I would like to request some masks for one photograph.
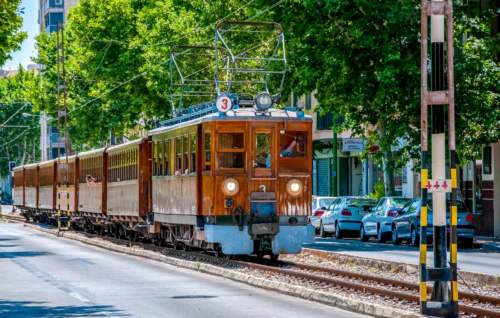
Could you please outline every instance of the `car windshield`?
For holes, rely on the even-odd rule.
[[[363,207],[367,208],[375,206],[376,202],[376,200],[369,199],[363,198],[351,198],[353,199],[348,199],[347,204],[347,206],[352,207]]]
[[[462,201],[457,201],[456,203],[458,212],[468,212],[468,210],[467,208]],[[429,212],[433,213],[432,212],[432,199],[429,199],[427,204],[429,208]],[[450,204],[450,202],[448,199],[447,201],[447,206],[451,205]]]
[[[412,199],[404,198],[392,198],[390,203],[391,207],[402,208]]]
[[[319,208],[328,207],[333,204],[334,200],[333,198],[321,198],[323,199],[319,199],[319,204],[318,206]]]

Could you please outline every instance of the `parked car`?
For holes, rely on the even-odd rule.
[[[352,232],[359,235],[361,224],[361,220],[365,214],[369,212],[371,208],[375,206],[376,200],[371,199],[364,197],[340,197],[335,199],[332,204],[322,216],[320,220],[320,236],[325,237],[329,234],[334,233],[336,238],[342,238],[346,232]]]
[[[335,197],[322,196],[313,196],[312,205],[312,214],[309,218],[309,220],[310,224],[314,226],[316,230],[317,233],[319,233],[320,225],[320,219],[322,215],[326,212],[327,208],[328,207],[332,204],[335,199]]]
[[[362,226],[360,232],[360,239],[363,241],[368,241],[370,237],[376,237],[378,242],[382,243],[386,241],[386,239],[391,237],[392,231],[391,227],[393,218],[398,216],[399,211],[412,199],[400,197],[384,197],[379,200],[377,205],[371,210],[373,211],[362,218]]]
[[[394,245],[399,245],[404,240],[405,240],[414,246],[418,246],[420,238],[420,217],[421,199],[415,199],[404,207],[400,212],[399,216],[393,219],[392,224],[392,237]],[[457,238],[462,244],[468,247],[472,247],[474,238],[473,217],[466,207],[461,201],[457,201]],[[432,224],[433,219],[432,206],[432,201],[428,200],[428,214],[427,241],[432,242],[433,231]],[[447,225],[448,234],[450,231],[450,219],[449,210],[447,210]]]

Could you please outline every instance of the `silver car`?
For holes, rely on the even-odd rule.
[[[370,210],[376,204],[376,200],[371,199],[364,197],[340,197],[335,199],[331,206],[327,210],[327,212],[323,214],[320,220],[320,235],[325,238],[329,233],[334,233],[336,238],[341,239],[346,232],[353,232],[359,234],[361,226],[361,220]]]
[[[386,239],[391,237],[392,231],[392,227],[391,227],[393,219],[398,216],[400,211],[412,199],[400,197],[382,197],[379,201],[375,208],[374,207],[370,213],[363,217],[360,235],[360,239],[363,241],[368,241],[370,237],[376,237],[378,242],[382,243],[386,241]]]
[[[309,218],[310,223],[314,226],[318,234],[320,227],[320,219],[322,215],[326,212],[327,207],[328,207],[332,204],[335,199],[335,197],[322,196],[313,196],[312,201],[312,214]]]

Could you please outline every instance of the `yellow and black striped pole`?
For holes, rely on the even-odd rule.
[[[454,94],[453,45],[453,17],[451,0],[421,0],[421,9],[421,153],[422,157],[421,178],[420,249],[420,293],[421,313],[425,315],[444,317],[458,317],[457,251],[457,161],[455,149],[455,117]],[[430,234],[428,220],[428,213],[432,207],[433,266],[427,266],[427,235]],[[446,127],[448,131],[448,149],[450,153],[450,181],[446,177]],[[450,265],[447,264],[447,233],[448,223],[450,228]],[[449,209],[451,222],[447,222],[447,192],[451,192]],[[432,293],[429,300],[427,282],[433,282]],[[428,67],[428,60],[429,52],[431,57],[431,71],[429,76]],[[428,194],[432,192],[432,206],[429,207]],[[448,106],[448,124],[445,117],[446,106]],[[429,89],[427,81],[430,76],[431,84]],[[431,27],[431,33],[429,38],[429,19]],[[429,154],[431,155],[430,170],[429,169]],[[430,53],[428,46],[429,39],[431,43]],[[430,118],[432,125],[427,125]],[[428,136],[431,130],[430,143]],[[433,146],[429,151],[429,144]]]

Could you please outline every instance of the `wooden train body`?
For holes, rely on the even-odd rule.
[[[123,144],[82,153],[70,157],[14,168],[13,196],[15,205],[29,219],[40,221],[53,221],[62,215],[69,217],[73,225],[90,231],[105,232],[121,237],[147,237],[159,243],[167,243],[182,247],[195,247],[209,249],[229,255],[299,253],[303,243],[312,242],[314,229],[307,222],[311,207],[312,179],[312,121],[298,112],[274,109],[264,112],[243,108],[231,111],[224,115],[212,114],[168,127],[162,127],[149,132],[148,137]]]

